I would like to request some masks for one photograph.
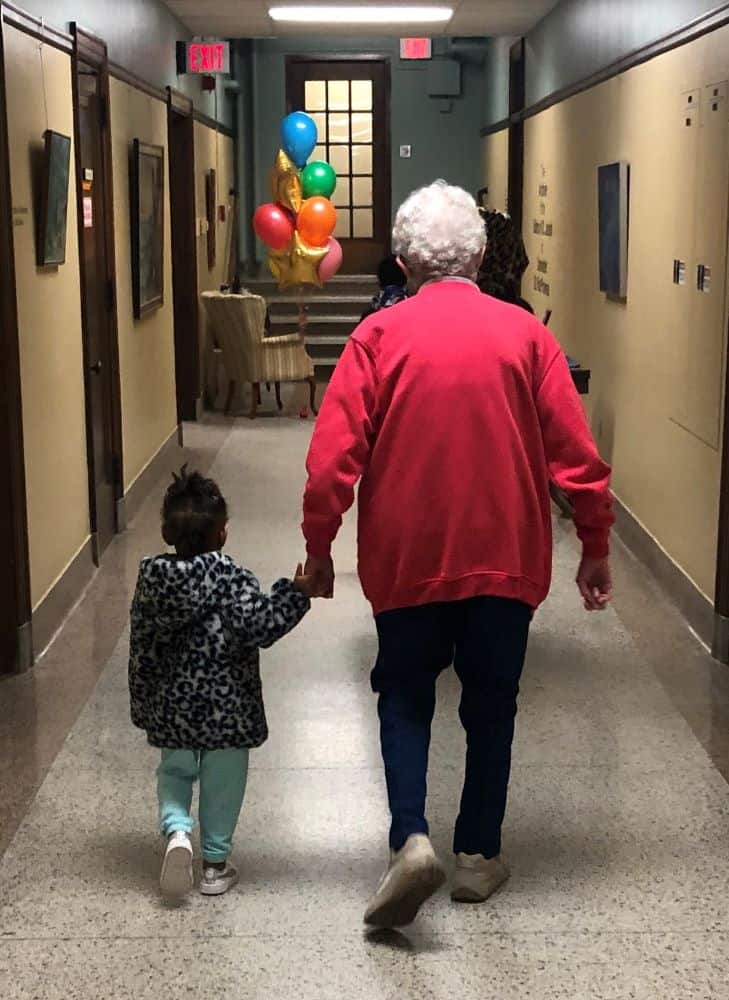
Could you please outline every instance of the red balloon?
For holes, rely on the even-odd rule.
[[[282,206],[272,203],[267,203],[259,207],[254,214],[253,223],[256,234],[263,243],[273,250],[281,250],[292,240],[294,233],[294,223],[290,214]]]
[[[297,229],[303,241],[311,247],[323,247],[327,245],[336,225],[336,211],[329,199],[319,196],[307,199],[303,202],[297,218]]]

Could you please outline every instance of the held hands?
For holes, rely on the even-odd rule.
[[[309,556],[304,569],[299,563],[294,579],[294,587],[310,599],[317,598],[331,599],[334,595],[334,567],[331,558],[320,559]]]
[[[585,609],[590,612],[605,610],[612,597],[613,586],[609,562],[607,558],[598,559],[583,557],[576,579],[577,585],[584,602]]]

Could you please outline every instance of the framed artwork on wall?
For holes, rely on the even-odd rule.
[[[42,170],[36,248],[37,263],[39,267],[59,266],[65,263],[70,167],[71,138],[49,129],[44,135],[43,166]]]
[[[599,241],[599,265],[600,289],[612,298],[623,299],[627,298],[629,218],[629,188],[630,166],[625,161],[598,167]]]
[[[132,285],[134,317],[140,319],[159,309],[164,303],[164,151],[163,147],[146,144],[135,138],[132,145],[130,179],[132,270]]]
[[[215,169],[210,169],[206,175],[206,186],[205,190],[206,202],[207,236],[207,245],[208,267],[211,271],[215,266],[216,262],[216,203],[217,199],[216,180],[216,173]]]

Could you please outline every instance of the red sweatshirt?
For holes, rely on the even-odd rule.
[[[552,547],[549,476],[567,493],[575,509],[577,530],[587,556],[606,557],[613,514],[609,485],[610,470],[599,457],[563,353],[551,333],[526,311],[490,298],[469,282],[446,280],[424,286],[414,298],[370,316],[355,330],[327,389],[310,447],[303,529],[310,555],[327,556],[360,477],[358,553],[360,580],[376,614],[395,608],[488,595],[512,598],[537,608],[550,587]]]

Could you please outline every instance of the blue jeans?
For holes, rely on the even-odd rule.
[[[501,852],[501,829],[505,813],[519,684],[525,658],[532,610],[518,601],[489,597],[480,598],[401,609],[376,616],[380,650],[372,676],[372,689],[379,694],[381,741],[392,821],[389,846],[398,851],[413,833],[428,833],[425,811],[431,725],[435,707],[437,676],[452,663],[463,687],[459,715],[467,735],[465,780],[454,838],[454,852],[493,858]]]
[[[231,853],[232,841],[244,798],[247,780],[249,752],[246,748],[209,751],[177,750],[162,750],[162,759],[157,771],[160,826],[162,834],[167,837],[178,830],[190,834],[194,825],[190,812],[195,780],[200,780],[199,813],[203,857],[206,862],[219,863],[225,862]]]

